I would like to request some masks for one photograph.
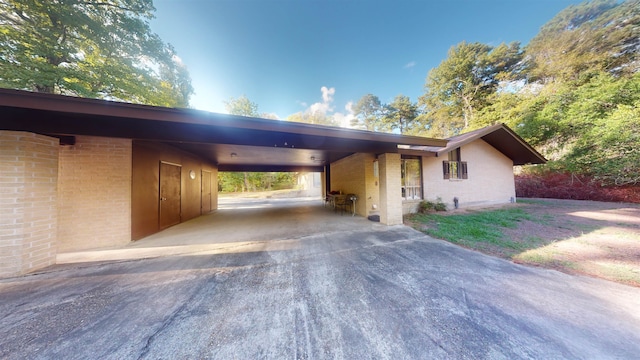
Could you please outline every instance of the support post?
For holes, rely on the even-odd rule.
[[[400,165],[401,161],[400,154],[387,153],[378,156],[379,175],[380,187],[380,222],[387,225],[399,225],[403,223],[403,219],[401,185],[401,170]]]

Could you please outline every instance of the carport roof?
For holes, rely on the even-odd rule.
[[[447,140],[366,131],[265,119],[228,115],[190,109],[167,108],[151,106],[6,89],[0,89],[0,107],[2,114],[0,129],[32,132],[57,136],[69,136],[82,135],[127,138],[136,140],[165,142],[193,153],[198,154],[216,163],[221,171],[299,171],[303,170],[321,171],[325,165],[356,152],[381,153],[399,153],[398,146],[418,146],[445,147]]]

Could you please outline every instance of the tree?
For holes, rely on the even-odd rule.
[[[522,55],[519,43],[502,44],[495,48],[486,44],[462,42],[449,50],[447,58],[440,65],[429,72],[425,85],[425,93],[419,100],[419,104],[425,107],[427,126],[434,136],[450,136],[455,135],[468,128],[472,124],[477,111],[486,105],[486,98],[491,94],[496,92],[501,81],[508,81],[515,78],[515,74],[519,73],[519,65]]]
[[[149,23],[155,10],[151,0],[102,0],[98,1],[78,0],[0,0],[0,77],[0,86],[10,88],[94,98],[110,99],[172,107],[187,107],[193,90],[188,73],[170,45],[166,44],[150,30]]]
[[[598,0],[570,6],[556,15],[555,17],[542,27],[540,32],[531,40],[525,52],[528,80],[546,83],[554,81],[579,81],[592,72],[606,71],[618,74],[624,73],[631,74],[640,70],[640,60],[638,56],[640,45],[640,37],[638,33],[640,26],[640,1],[634,0],[620,2],[616,0]]]
[[[339,125],[336,120],[332,117],[321,111],[315,111],[307,110],[307,111],[295,113],[287,117],[287,121],[321,125],[330,126],[337,126]]]
[[[354,118],[352,119],[351,124],[353,127],[372,131],[376,131],[380,130],[383,113],[383,107],[378,97],[371,94],[367,94],[362,97],[353,107]]]
[[[418,108],[416,104],[411,101],[409,97],[401,94],[395,97],[393,102],[387,105],[385,114],[383,119],[384,123],[383,127],[390,131],[398,130],[401,135],[411,131],[414,124],[414,121],[418,115]]]
[[[250,117],[259,117],[260,115],[258,111],[258,105],[250,100],[244,95],[237,98],[231,98],[227,101],[225,101],[225,108],[229,114]]]

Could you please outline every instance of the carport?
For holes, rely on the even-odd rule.
[[[119,246],[215,210],[217,206],[217,171],[297,171],[322,172],[324,191],[333,189],[359,193],[358,214],[365,217],[374,204],[379,211],[381,223],[391,225],[400,223],[402,218],[402,201],[400,197],[400,154],[410,146],[444,147],[447,142],[442,140],[219,114],[189,109],[173,109],[4,89],[0,89],[0,138],[3,142],[3,157],[14,162],[2,173],[15,181],[3,185],[4,201],[20,206],[12,215],[11,238],[10,259],[0,275],[23,273],[53,263],[56,252]],[[356,159],[364,168],[354,169],[349,159]],[[38,227],[23,225],[37,223]]]

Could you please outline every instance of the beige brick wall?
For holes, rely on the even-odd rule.
[[[58,251],[64,252],[95,248],[103,248],[127,244],[131,239],[131,180],[132,144],[131,140],[99,137],[76,136],[76,145],[60,147],[59,175],[58,224]]]
[[[368,216],[373,209],[373,205],[379,206],[379,179],[374,177],[373,164],[375,158],[375,154],[362,153],[358,153],[342,159],[331,164],[331,182],[330,191],[341,191],[346,194],[351,192],[357,196],[356,207],[356,214],[363,216]]]
[[[403,223],[403,208],[401,186],[401,159],[400,154],[383,154],[378,156],[380,185],[380,222],[387,225],[398,225]]]
[[[513,168],[513,161],[482,140],[477,140],[461,148],[461,160],[468,162],[468,179],[460,180],[447,180],[443,179],[442,161],[448,159],[444,157],[433,158],[435,157],[423,158],[424,199],[435,200],[438,196],[446,203],[449,209],[453,209],[453,198],[458,196],[460,208],[508,203],[515,198],[515,186]]]
[[[58,139],[25,132],[0,131],[0,215],[0,277],[19,275],[54,264],[56,253],[57,216],[56,203],[57,205],[56,189],[58,170]]]

